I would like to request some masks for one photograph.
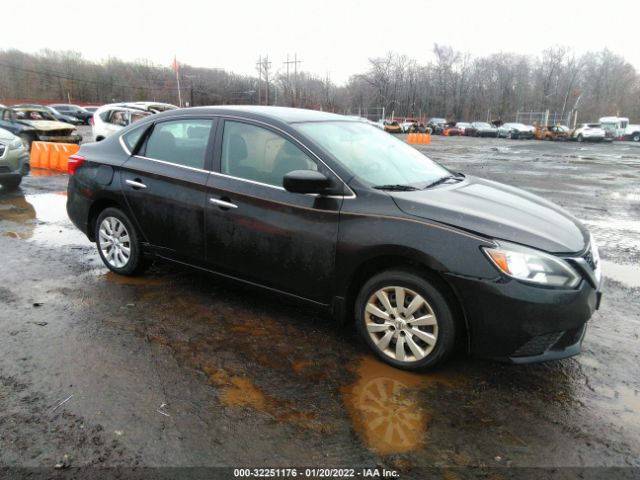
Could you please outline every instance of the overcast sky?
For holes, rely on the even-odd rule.
[[[343,84],[352,74],[366,71],[368,58],[383,55],[389,51],[405,54],[423,64],[431,59],[433,42],[438,42],[475,55],[483,55],[502,51],[533,55],[551,45],[567,45],[579,53],[606,47],[623,56],[640,71],[640,36],[638,32],[640,1],[501,1],[425,1],[293,0],[157,1],[115,0],[62,3],[50,0],[22,0],[11,5],[0,28],[0,49],[15,48],[32,53],[44,48],[79,50],[87,59],[100,60],[113,56],[128,60],[146,58],[158,64],[170,65],[175,53],[179,62],[204,67],[218,67],[244,74],[255,74],[255,64],[259,56],[268,54],[274,72],[283,69],[287,54],[297,53],[301,69],[324,76],[328,72],[334,82]]]

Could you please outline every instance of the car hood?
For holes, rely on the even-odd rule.
[[[589,233],[575,218],[558,206],[538,196],[507,185],[475,177],[467,176],[465,180],[454,185],[448,185],[426,190],[407,192],[389,192],[397,205],[404,213],[450,225],[496,239],[500,239],[529,246],[552,253],[573,253],[583,251],[588,243]]]
[[[0,140],[11,141],[15,139],[17,137],[10,132],[9,131],[2,128],[0,128]]]
[[[41,131],[46,131],[66,129],[72,130],[76,127],[67,123],[57,121],[43,120],[21,120],[21,122]]]

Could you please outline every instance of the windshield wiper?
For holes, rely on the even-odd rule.
[[[427,189],[438,185],[454,179],[458,181],[461,181],[463,177],[456,176],[452,175],[446,175],[431,183],[427,185],[424,189]]]
[[[374,186],[373,188],[380,190],[397,191],[413,191],[420,190],[417,188],[409,185],[395,184],[390,184],[388,185],[382,185]]]

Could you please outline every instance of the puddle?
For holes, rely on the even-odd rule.
[[[91,244],[84,234],[71,224],[66,211],[66,192],[53,193],[12,197],[0,200],[0,220],[6,220],[22,225],[19,230],[7,232],[3,235],[18,239],[32,241],[53,246],[82,245],[90,246]]]
[[[134,277],[119,275],[113,272],[109,271],[105,273],[100,272],[101,277],[109,282],[120,285],[137,286],[154,286],[166,284],[166,279],[164,278],[149,276],[144,276]]]
[[[633,288],[640,288],[640,266],[636,265],[623,265],[604,260],[601,260],[602,270],[602,275]]]
[[[350,416],[354,430],[366,445],[380,455],[388,455],[409,452],[424,446],[428,425],[432,415],[428,407],[422,404],[418,395],[421,390],[434,387],[438,385],[448,388],[454,387],[454,380],[444,373],[415,374],[396,369],[370,357],[363,357],[354,370],[360,379],[354,384],[342,388],[343,401]]]

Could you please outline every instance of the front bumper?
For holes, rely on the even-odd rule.
[[[470,336],[470,352],[473,356],[496,359],[516,363],[527,363],[565,358],[580,353],[587,322],[599,305],[601,295],[599,286],[597,290],[585,279],[578,288],[565,290],[536,287],[511,279],[489,280],[473,279],[452,275],[447,276],[461,301],[468,324]]]

